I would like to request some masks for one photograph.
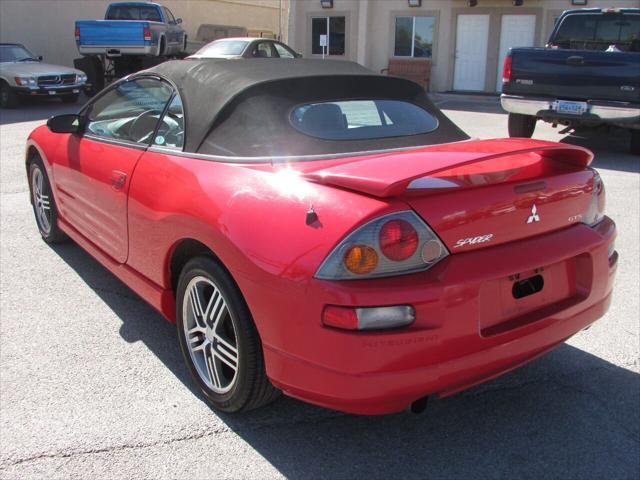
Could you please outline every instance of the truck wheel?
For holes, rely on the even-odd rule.
[[[8,109],[16,108],[19,103],[19,97],[7,83],[3,81],[0,86],[0,107]]]
[[[159,57],[164,55],[165,53],[165,39],[166,38],[162,37],[160,39],[157,56]]]
[[[635,155],[640,155],[640,130],[635,129],[630,131],[631,135],[630,148],[630,152]]]
[[[537,118],[533,116],[513,113],[509,113],[508,118],[508,131],[510,137],[520,137],[531,138],[535,129]]]

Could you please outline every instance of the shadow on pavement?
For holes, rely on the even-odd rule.
[[[603,128],[580,129],[574,131],[566,137],[560,142],[584,147],[590,149],[595,155],[592,166],[596,168],[600,168],[623,171],[636,172],[640,172],[640,156],[631,154],[629,150],[630,140],[630,134],[627,130],[619,128],[613,128],[601,127]]]
[[[638,478],[640,471],[639,459],[640,391],[639,375],[571,346],[564,344],[544,357],[513,372],[450,398],[431,402],[424,415],[399,414],[377,417],[363,417],[343,414],[307,405],[286,397],[262,409],[236,416],[214,413],[286,477],[315,478],[367,477],[372,478],[487,478],[508,477],[523,478]],[[121,318],[120,336],[129,343],[142,341],[182,383],[202,399],[192,384],[180,354],[174,326],[170,324],[79,247],[70,242],[52,248],[100,297]]]
[[[77,113],[88,99],[84,96],[81,96],[76,104],[65,104],[56,98],[29,98],[23,99],[19,106],[14,109],[0,109],[0,125],[5,125],[40,120],[46,120],[52,116],[67,113]]]
[[[490,94],[486,95],[469,94],[447,93],[430,93],[429,97],[438,108],[445,110],[463,111],[467,112],[488,113],[500,114],[507,115],[506,111],[501,108],[499,95]]]

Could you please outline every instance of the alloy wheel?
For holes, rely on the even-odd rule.
[[[191,359],[201,380],[215,393],[222,394],[229,392],[234,386],[238,378],[239,356],[237,335],[234,319],[221,290],[209,279],[203,276],[197,276],[190,281],[185,290],[183,305],[183,326],[187,345]]]
[[[47,236],[51,231],[51,225],[52,221],[51,214],[50,193],[46,184],[42,170],[38,167],[32,170],[31,178],[32,194],[34,207],[36,215],[36,219],[39,227],[42,232]]]

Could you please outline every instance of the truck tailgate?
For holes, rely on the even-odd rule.
[[[543,96],[569,100],[605,100],[627,102],[640,102],[640,53],[606,52],[590,50],[576,50],[541,48],[512,49],[511,81],[505,86],[504,93],[516,95]]]
[[[144,21],[100,20],[85,20],[76,22],[76,28],[79,29],[79,45],[84,46],[107,46],[111,47],[124,46],[144,46],[145,42],[143,32],[144,27],[149,27],[149,23]]]

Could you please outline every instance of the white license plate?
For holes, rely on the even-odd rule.
[[[54,95],[58,92],[54,91],[49,91],[48,94],[50,95]]]
[[[557,108],[558,113],[563,113],[575,115],[581,115],[586,112],[588,107],[586,102],[580,102],[566,101],[558,100],[556,110]]]

